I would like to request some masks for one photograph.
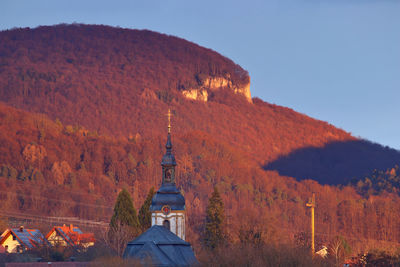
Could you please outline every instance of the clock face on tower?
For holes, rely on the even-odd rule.
[[[165,205],[161,208],[161,212],[162,211],[164,215],[168,215],[170,213],[171,209],[169,205]]]

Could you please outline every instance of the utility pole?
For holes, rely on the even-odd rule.
[[[306,202],[306,206],[311,208],[311,250],[313,256],[315,252],[314,234],[314,217],[315,199],[315,194],[313,193],[311,198],[307,204]]]

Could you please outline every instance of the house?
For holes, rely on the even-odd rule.
[[[38,246],[38,245],[43,244],[45,240],[43,234],[39,230],[35,229],[25,229],[22,225],[18,228],[11,228],[4,231],[0,238],[0,244],[5,250],[7,252],[11,253],[22,252],[26,250],[31,249]]]
[[[95,239],[93,233],[84,233],[77,227],[72,226],[74,225],[66,226],[65,224],[62,226],[56,226],[52,228],[50,232],[46,236],[46,238],[49,243],[54,246],[65,246],[80,247],[87,248],[94,245]]]

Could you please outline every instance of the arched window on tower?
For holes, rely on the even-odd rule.
[[[172,177],[171,173],[171,169],[167,169],[165,173],[165,182],[170,183],[171,181],[171,175]]]
[[[170,230],[170,221],[168,220],[164,220],[163,223],[163,227],[164,227],[169,230]]]

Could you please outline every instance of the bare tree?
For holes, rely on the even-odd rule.
[[[342,263],[346,256],[346,254],[350,253],[351,249],[350,247],[344,238],[340,236],[338,236],[332,241],[330,246],[331,254],[332,255],[335,257],[335,262],[336,266],[341,266]]]
[[[118,221],[115,226],[112,227],[108,227],[107,231],[104,231],[104,235],[103,237],[104,241],[110,248],[114,250],[117,255],[121,257],[123,254],[126,247],[127,243],[133,239],[138,233],[135,233],[132,227],[124,225],[119,221]]]

